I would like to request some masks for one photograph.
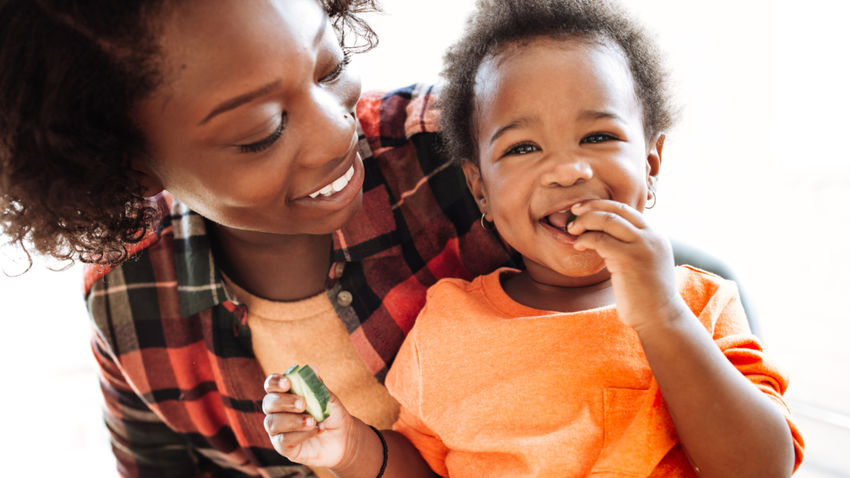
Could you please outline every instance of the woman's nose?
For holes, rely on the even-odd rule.
[[[592,179],[594,175],[593,169],[590,160],[579,155],[563,154],[553,155],[546,159],[544,166],[544,171],[541,177],[541,182],[543,186],[559,186],[564,187],[571,186]]]
[[[308,116],[304,124],[306,130],[301,130],[305,138],[311,138],[305,145],[308,149],[306,157],[313,158],[318,162],[324,163],[330,158],[341,156],[347,152],[351,146],[356,129],[356,120],[354,110],[354,106],[331,92],[317,88],[312,95]]]

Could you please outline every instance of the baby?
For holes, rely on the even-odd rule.
[[[317,426],[314,419],[296,420],[304,409],[284,378],[273,377],[266,382],[267,430],[278,451],[294,461],[333,468],[340,476],[450,476],[454,477],[653,476],[789,476],[802,460],[803,442],[782,399],[788,381],[768,360],[750,330],[734,283],[693,267],[674,267],[670,242],[644,219],[643,211],[654,203],[665,137],[672,120],[658,54],[644,32],[621,10],[605,2],[574,0],[482,0],[464,37],[447,55],[447,86],[441,95],[444,131],[451,151],[460,159],[469,188],[482,211],[482,223],[524,258],[524,270],[502,269],[468,282],[456,279],[442,280],[429,290],[428,300],[388,374],[386,385],[402,407],[393,431],[370,430],[332,397],[329,418]]]

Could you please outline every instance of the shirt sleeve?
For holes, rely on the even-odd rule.
[[[791,434],[795,450],[795,470],[801,465],[804,452],[804,440],[791,415],[790,409],[783,398],[789,383],[788,377],[780,368],[765,352],[760,340],[750,332],[745,312],[735,283],[721,279],[717,290],[699,316],[704,325],[712,331],[715,342],[730,362],[734,366],[778,407],[785,418]]]
[[[402,345],[388,374],[385,383],[390,393],[400,404],[399,417],[392,429],[402,434],[414,445],[433,471],[442,476],[448,476],[446,460],[448,449],[437,434],[426,425],[421,414],[421,377],[415,331],[415,327]],[[420,316],[426,312],[427,304]]]
[[[92,339],[92,348],[99,370],[99,377],[102,391],[105,401],[104,420],[109,432],[119,474],[123,477],[209,477],[198,469],[198,460],[192,452],[188,442],[172,430],[153,413],[125,380],[120,367],[113,358],[108,347],[95,332]]]

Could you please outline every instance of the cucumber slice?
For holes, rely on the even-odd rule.
[[[309,365],[300,366],[296,364],[291,367],[283,374],[291,382],[291,392],[299,396],[304,398],[307,412],[314,417],[317,423],[321,422],[329,416],[328,405],[330,396],[327,389]]]

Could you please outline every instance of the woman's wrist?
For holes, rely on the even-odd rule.
[[[347,439],[346,450],[342,459],[338,465],[333,467],[333,471],[342,478],[376,478],[383,466],[386,447],[379,434],[380,432],[355,417]]]

